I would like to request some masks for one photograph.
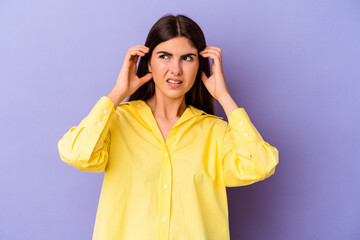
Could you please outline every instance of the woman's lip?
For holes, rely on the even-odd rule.
[[[184,82],[180,79],[170,78],[166,80],[166,81],[170,80]]]
[[[182,84],[181,82],[180,84],[168,82],[166,83],[172,88],[179,88]]]

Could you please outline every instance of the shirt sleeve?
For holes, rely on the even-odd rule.
[[[111,134],[110,130],[111,120],[114,118],[115,112],[114,104],[111,99],[106,96],[102,96],[98,101],[87,116],[80,122],[78,126],[75,126],[69,129],[67,133],[58,141],[58,148],[61,160],[66,163],[82,171],[91,172],[100,172],[104,171],[108,161],[111,139]]]
[[[239,108],[232,111],[228,118],[228,124],[225,133],[221,150],[221,154],[223,167],[225,186],[228,187],[232,187],[248,185],[265,179],[275,173],[275,167],[279,161],[279,154],[277,149],[266,142],[264,140],[250,120],[249,117],[243,108]]]

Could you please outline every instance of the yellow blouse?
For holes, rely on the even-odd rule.
[[[87,116],[78,125],[71,128],[58,142],[58,149],[62,161],[82,171],[93,172],[105,171],[93,233],[93,240],[205,240],[230,240],[226,188],[247,185],[263,180],[273,174],[278,163],[278,150],[263,140],[243,108],[234,109],[228,117],[229,123],[214,115],[208,114],[190,104],[171,130],[165,142],[150,108],[143,99],[120,103],[115,111],[113,102],[106,96],[102,96]]]

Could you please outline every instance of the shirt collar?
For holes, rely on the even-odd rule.
[[[144,100],[140,100],[135,100],[119,103],[122,105],[129,105],[133,108],[132,109],[139,113],[140,117],[141,117],[149,123],[149,122],[153,122],[153,120],[155,120],[153,115],[151,109]],[[191,105],[187,105],[189,106],[187,107],[178,121],[174,126],[174,127],[192,118],[197,117],[203,117],[201,118],[211,117],[219,119],[223,119],[223,117],[222,117],[207,113],[206,112]]]
[[[197,116],[208,117],[213,117],[221,119],[223,119],[223,117],[222,117],[207,113],[206,112],[191,105],[188,105],[188,106],[184,112],[183,115],[185,115],[186,118],[189,118]],[[150,107],[147,104],[144,100],[131,100],[133,101],[125,102],[133,106],[138,110],[142,110],[146,109],[151,111]]]
[[[164,141],[154,116],[151,109],[144,100],[133,100],[129,101],[118,104],[121,105],[128,105],[132,114],[146,123],[154,133],[158,140],[162,142]],[[176,123],[172,128],[176,128],[183,123],[187,121],[196,117],[201,118],[205,118],[210,117],[219,119],[223,119],[223,118],[215,115],[209,114],[200,109],[197,108],[189,104],[183,113]]]

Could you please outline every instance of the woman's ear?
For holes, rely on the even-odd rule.
[[[152,72],[151,69],[151,65],[149,60],[147,66],[148,64],[148,71],[151,72]]]

